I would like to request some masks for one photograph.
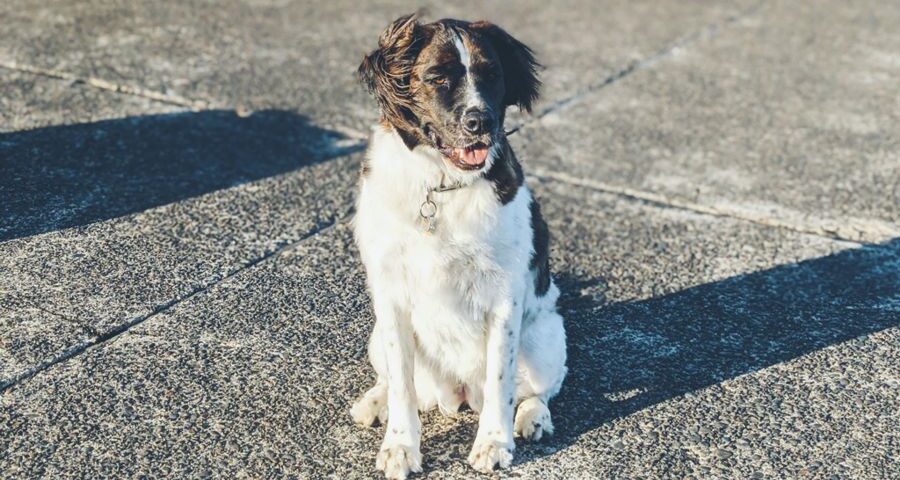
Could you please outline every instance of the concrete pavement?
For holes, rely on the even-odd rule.
[[[357,167],[374,107],[355,83],[352,71],[388,20],[414,8],[395,1],[364,7],[341,1],[318,5],[287,1],[193,2],[164,7],[153,2],[12,2],[0,8],[0,195],[0,472],[13,478],[225,477],[372,478],[381,432],[353,427],[346,411],[373,376],[365,360],[365,341],[373,319],[346,219],[351,207]],[[570,377],[553,407],[558,435],[539,445],[520,444],[511,478],[884,478],[900,476],[900,389],[900,172],[900,99],[892,79],[900,75],[900,10],[889,2],[830,2],[806,5],[770,0],[720,3],[594,2],[430,5],[429,17],[490,18],[535,47],[545,67],[545,93],[534,117],[512,116],[523,128],[512,138],[553,231],[552,259],[569,333]],[[473,478],[465,460],[477,420],[467,412],[455,420],[427,414],[423,451],[427,478]]]

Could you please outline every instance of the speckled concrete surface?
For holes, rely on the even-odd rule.
[[[598,222],[582,223],[583,209],[547,191],[544,203],[559,241],[553,258],[566,294],[561,304],[568,324],[573,369],[563,394],[554,404],[560,435],[539,446],[520,445],[517,473],[558,476],[658,475],[665,467],[686,472],[717,468],[742,473],[785,471],[804,462],[803,448],[777,454],[740,428],[748,409],[777,410],[784,397],[765,388],[743,398],[724,393],[755,382],[788,381],[784,389],[825,388],[821,383],[850,376],[851,371],[833,371],[833,360],[812,360],[766,368],[820,348],[888,328],[892,320],[877,308],[893,293],[900,253],[895,246],[850,249],[827,240],[637,205],[607,196],[592,198]],[[104,473],[103,458],[132,458],[128,464],[113,463],[117,475],[202,476],[206,472],[255,478],[271,475],[335,474],[341,478],[369,478],[380,430],[355,428],[347,413],[351,401],[372,379],[365,357],[366,333],[373,323],[347,225],[340,225],[286,250],[65,363],[5,393],[2,422],[12,427],[10,468],[25,475],[61,476],[74,464],[92,476]],[[463,459],[474,431],[474,418],[468,413],[453,421],[428,415],[424,452],[431,477],[471,478]],[[889,423],[882,401],[890,399],[889,370],[881,369],[853,378],[854,389],[871,389],[871,396],[861,399],[864,410],[816,436],[816,441],[851,442],[852,433],[866,428],[868,415]],[[757,465],[749,455],[720,464],[688,449],[696,435],[729,453],[741,439],[767,457]],[[665,264],[666,275],[642,276],[646,294],[630,287],[630,275],[661,261],[661,248],[669,259],[695,259]],[[779,439],[802,438],[807,426],[776,417],[766,434]],[[840,451],[843,459],[889,471],[887,461],[867,457],[868,450],[849,448]],[[639,436],[652,430],[664,435],[629,462],[620,461]],[[672,231],[692,231],[691,236],[676,236],[663,247],[659,241]],[[848,408],[844,401],[832,406],[824,402],[795,408]],[[620,225],[621,238],[608,238],[608,225]],[[849,284],[835,280],[835,271],[848,271]],[[880,357],[876,366],[888,367],[897,357]],[[849,292],[838,306],[831,304],[839,291]],[[763,269],[741,275],[748,263]],[[755,245],[735,253],[733,243]],[[896,329],[885,331],[887,341],[896,340]],[[670,451],[671,441],[687,450]]]
[[[94,332],[79,323],[61,315],[15,301],[5,297],[0,307],[0,386],[5,386],[11,381],[25,372],[42,367],[61,355],[85,346],[96,336]]]
[[[15,62],[206,103],[193,108],[14,69],[0,68],[0,470],[2,478],[373,478],[380,429],[357,429],[349,419],[348,406],[373,378],[364,354],[373,319],[346,219],[372,104],[354,83],[354,67],[387,21],[416,7],[395,2],[351,9],[346,2],[243,1],[208,3],[13,2],[0,6],[0,64]],[[765,0],[728,2],[516,3],[430,5],[430,16],[490,17],[537,48],[544,64],[545,96],[532,118],[513,115],[510,122],[528,124],[511,140],[525,163],[555,238],[551,254],[569,334],[570,376],[553,406],[557,435],[538,445],[519,444],[511,478],[900,478],[900,248],[897,232],[897,104],[889,80],[896,70],[898,10],[891,3],[862,1],[809,5]],[[471,412],[448,418],[426,414],[424,478],[474,478],[464,461],[477,423]]]

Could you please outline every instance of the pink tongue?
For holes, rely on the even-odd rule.
[[[485,162],[488,152],[488,147],[479,147],[477,148],[468,148],[456,149],[463,162],[469,165],[480,165]]]

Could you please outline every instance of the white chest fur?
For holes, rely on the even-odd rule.
[[[468,174],[448,165],[434,149],[420,148],[410,151],[394,133],[376,127],[361,185],[355,220],[355,236],[365,266],[376,319],[369,346],[369,358],[379,379],[350,409],[355,422],[368,426],[377,418],[388,423],[378,465],[387,466],[394,458],[418,458],[420,423],[418,413],[436,406],[446,413],[455,412],[463,401],[480,413],[478,434],[469,461],[485,472],[511,459],[513,432],[531,440],[554,431],[547,403],[559,390],[567,370],[563,320],[554,306],[560,293],[547,275],[546,227],[522,179],[521,171],[509,147],[488,156],[484,173]],[[463,188],[433,195],[436,225],[433,233],[426,233],[418,211],[428,192],[443,181],[450,183],[462,182]],[[406,449],[401,457],[394,456],[397,448]]]
[[[390,297],[404,309],[412,323],[421,353],[437,365],[454,367],[452,373],[460,379],[477,373],[484,362],[485,316],[498,298],[524,294],[531,251],[530,210],[531,193],[523,186],[511,202],[501,205],[491,182],[479,175],[465,174],[445,165],[439,156],[421,148],[410,152],[395,134],[376,128],[369,156],[369,171],[362,180],[355,222],[355,234],[373,293]],[[429,188],[441,184],[442,176],[445,182],[462,182],[465,186],[461,189],[431,194],[437,208],[435,232],[426,233],[419,211]]]

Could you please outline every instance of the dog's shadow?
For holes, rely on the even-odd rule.
[[[364,148],[363,142],[311,124],[306,117],[288,111],[266,110],[243,116],[227,110],[137,116],[72,125],[54,126],[0,134],[0,242],[105,220],[198,196],[203,194],[310,166]]]
[[[609,303],[596,290],[602,278],[585,278],[564,273],[556,278],[562,292],[559,307],[566,320],[569,374],[559,395],[551,403],[556,433],[534,444],[517,440],[516,464],[522,464],[567,448],[588,432],[614,420],[675,397],[854,338],[900,325],[900,238],[879,245],[871,245],[819,258],[741,275],[654,298],[633,302]],[[469,412],[455,419],[443,419],[433,411],[425,419],[425,424],[440,423],[423,443],[427,471],[464,470],[466,457],[477,427],[477,416]]]
[[[594,295],[582,293],[585,287],[597,285],[603,279],[561,275],[557,281],[563,293],[559,306],[566,319],[569,373],[560,395],[550,403],[557,434],[537,444],[519,443],[516,462],[526,462],[568,447],[582,435],[606,423],[674,397],[777,364],[850,339],[900,325],[900,238],[882,244],[847,250],[828,256],[737,276],[663,296],[634,302],[608,303]]]

